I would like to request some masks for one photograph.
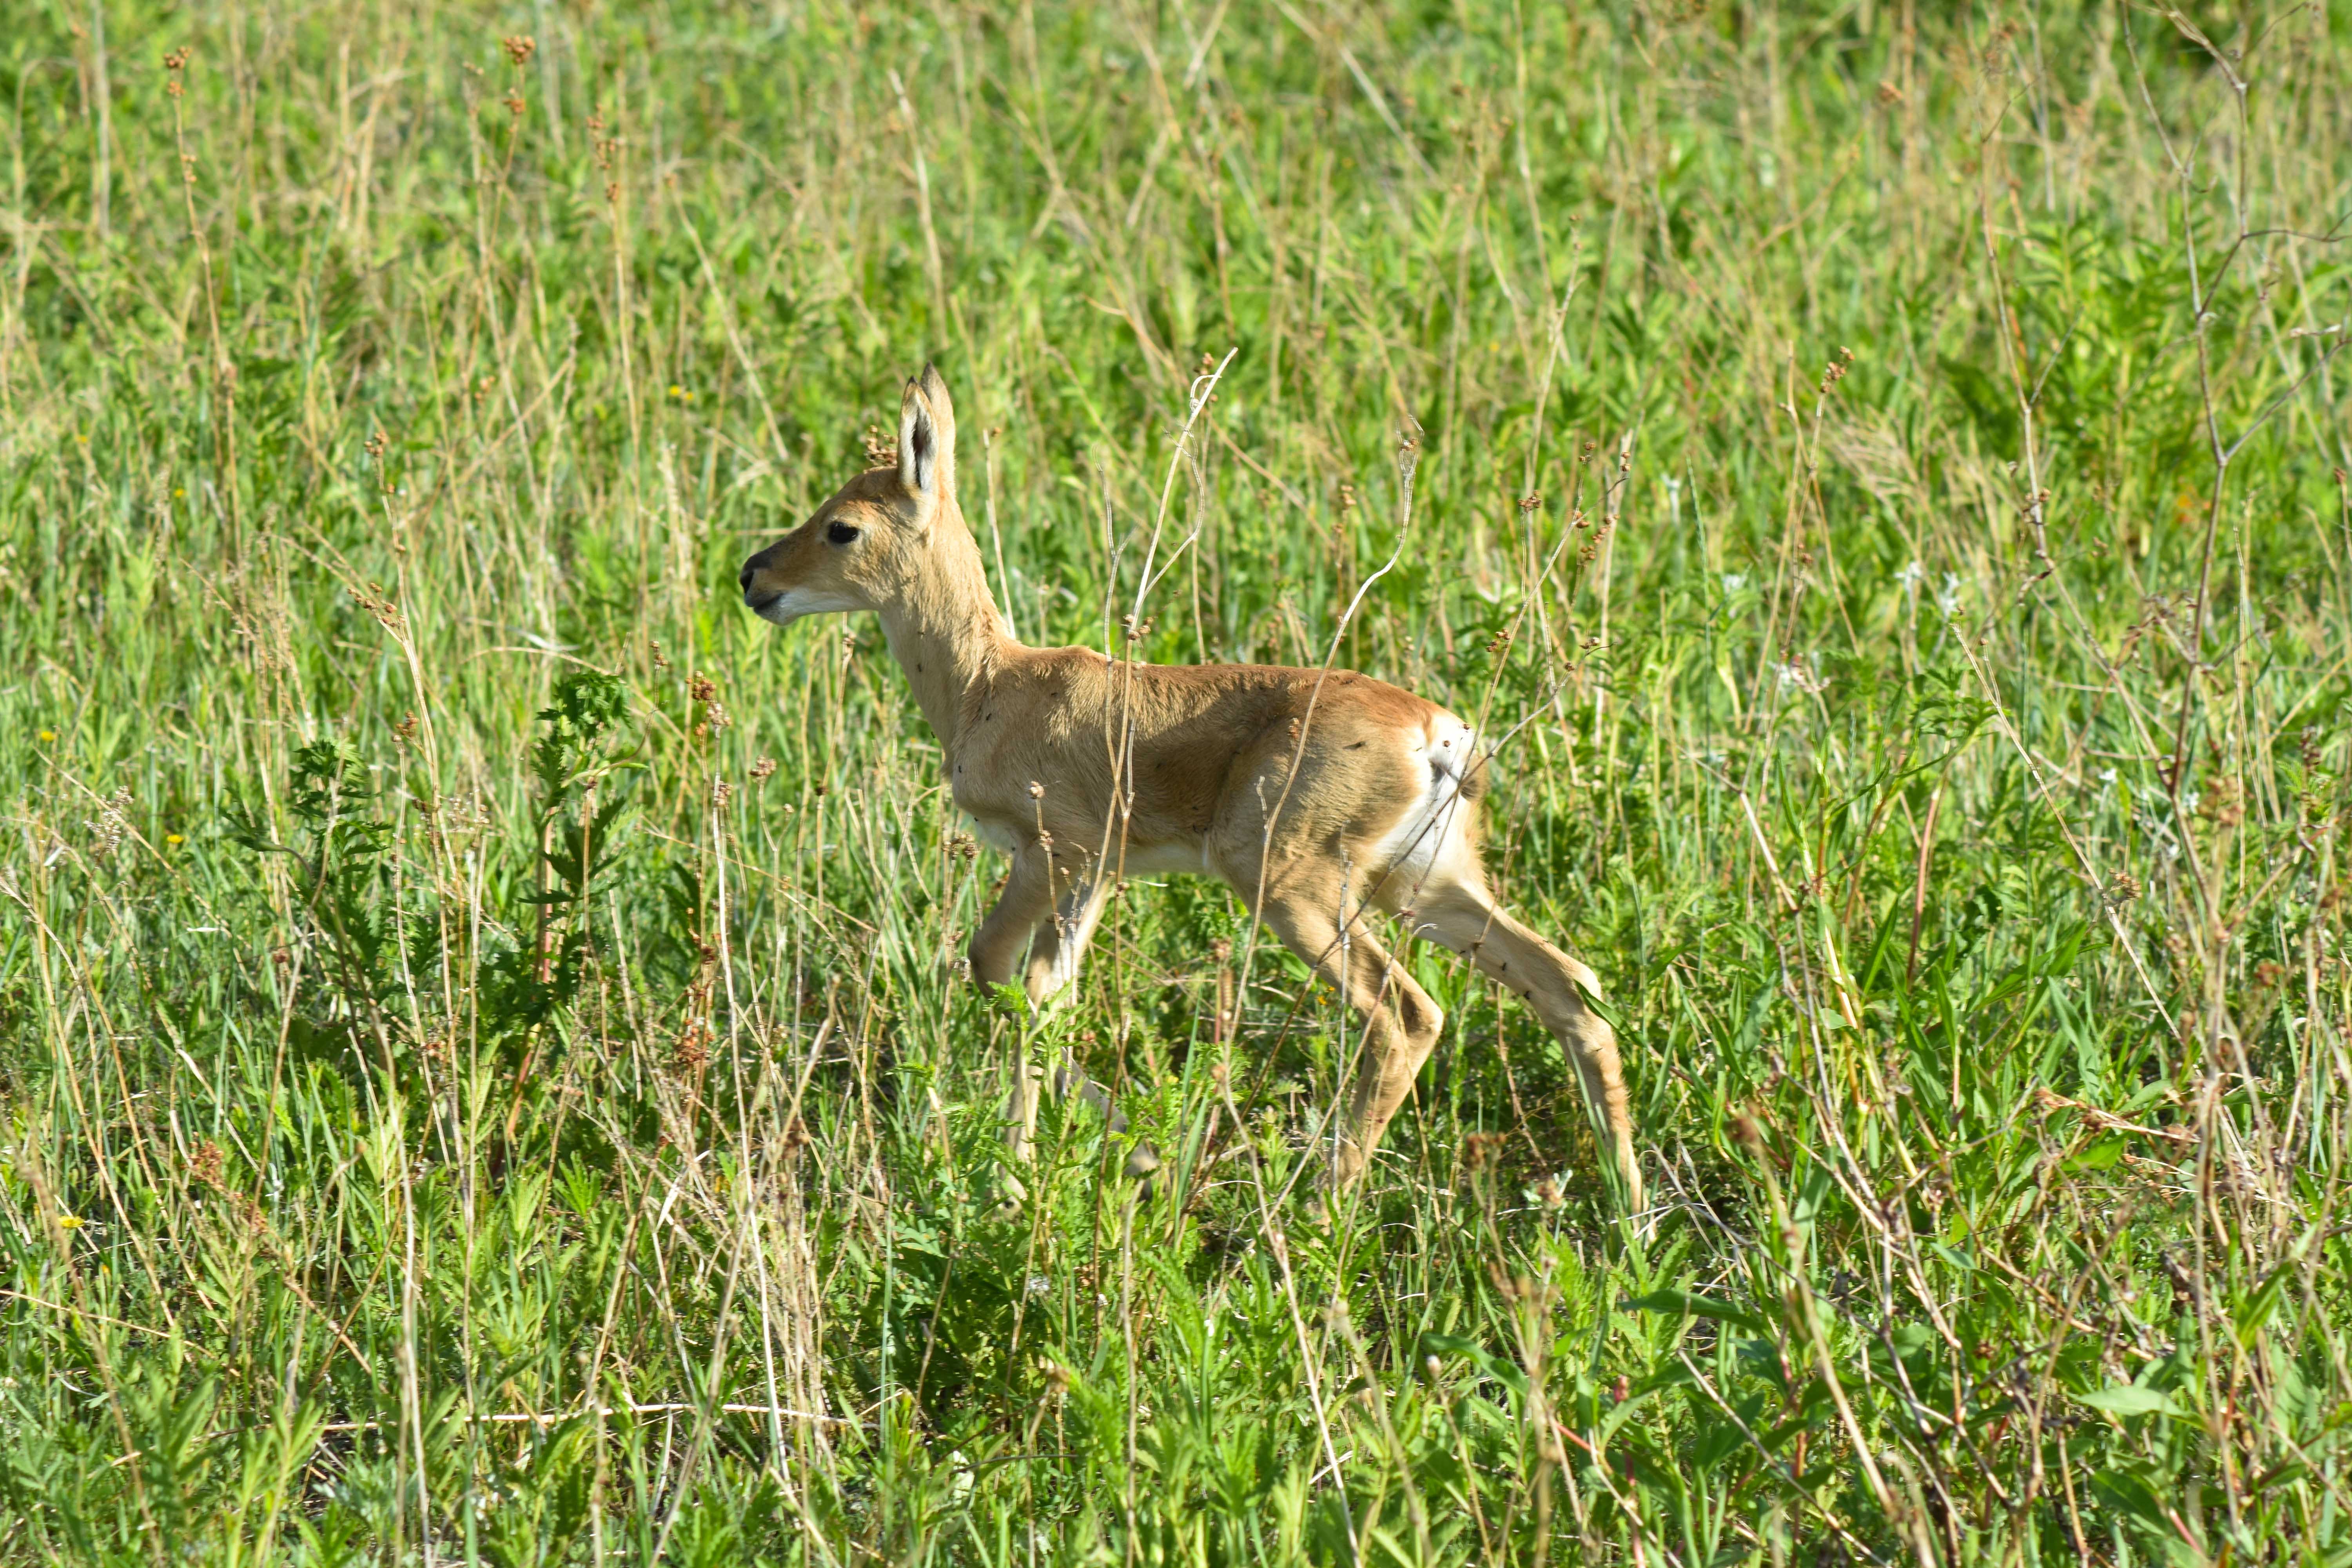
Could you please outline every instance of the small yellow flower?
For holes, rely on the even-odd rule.
[[[59,1214],[57,1217],[57,1224],[62,1228],[70,1230],[81,1228],[85,1226],[86,1222],[80,1218],[68,1214]]]
[[[174,500],[184,500],[186,493],[184,488],[174,488],[173,494]]]
[[[677,384],[670,384],[667,388],[667,395],[672,400],[681,399],[683,395],[682,388]]]
[[[165,835],[166,845],[172,847],[178,847],[185,842],[184,836],[174,833]]]
[[[38,739],[40,742],[46,744],[54,742],[56,739],[55,732],[49,730],[44,729],[38,732]]]

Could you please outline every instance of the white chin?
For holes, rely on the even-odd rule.
[[[755,613],[762,618],[779,626],[786,626],[800,618],[820,614],[854,612],[865,607],[844,595],[828,595],[796,589],[789,590],[760,607]]]

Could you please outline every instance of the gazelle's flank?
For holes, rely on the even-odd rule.
[[[1090,647],[1031,648],[1015,641],[992,602],[977,547],[956,502],[955,421],[945,382],[931,366],[903,395],[897,466],[860,473],[798,528],[749,559],[740,575],[746,605],[778,625],[823,612],[873,611],[945,752],[954,801],[1012,863],[1001,897],[969,944],[974,976],[990,984],[1010,981],[1026,951],[1025,988],[1039,1003],[1071,981],[1118,877],[1139,871],[1221,875],[1276,936],[1344,994],[1364,1021],[1366,1051],[1335,1173],[1341,1182],[1358,1175],[1439,1037],[1444,1015],[1382,945],[1363,917],[1375,908],[1460,953],[1528,1001],[1570,1054],[1636,1207],[1641,1189],[1616,1040],[1582,994],[1599,989],[1590,971],[1497,907],[1480,865],[1478,803],[1487,781],[1470,726],[1433,702],[1356,673],[1248,666],[1161,667],[1114,661]]]

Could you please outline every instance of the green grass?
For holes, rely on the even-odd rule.
[[[1105,6],[26,5],[0,39],[0,1560],[133,1563],[2148,1563],[2352,1562],[2347,894],[2352,410],[2352,11],[2318,6],[1727,5]],[[1530,1016],[1423,945],[1405,954],[1451,1022],[1369,1181],[1326,1214],[1302,1198],[1348,1019],[1210,883],[1147,879],[1116,900],[1075,1005],[1042,1021],[976,991],[956,961],[996,879],[940,788],[938,749],[869,623],[765,626],[736,603],[737,564],[850,474],[926,356],[956,391],[967,508],[1023,637],[1115,646],[1150,535],[1192,542],[1146,608],[1150,658],[1345,659],[1506,732],[1491,857],[1509,898],[1601,973],[1625,1047],[1654,1207],[1616,1213],[1567,1066]],[[1009,1182],[998,1122],[1020,1053],[1081,1061],[1171,1159],[1145,1193],[1091,1110],[1049,1107],[1035,1165]],[[1216,400],[1180,450],[1192,377],[1233,350]],[[1410,531],[1397,482],[1404,434],[1420,443]]]

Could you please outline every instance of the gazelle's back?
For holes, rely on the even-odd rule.
[[[1003,705],[1034,709],[1038,718],[1073,731],[1110,729],[1137,738],[1183,735],[1204,743],[1214,741],[1236,749],[1264,727],[1298,722],[1303,730],[1345,731],[1344,741],[1364,740],[1371,730],[1416,734],[1447,714],[1438,705],[1397,687],[1351,671],[1235,664],[1172,666],[1112,661],[1089,647],[1023,648],[990,682],[990,696]]]
[[[1427,766],[1415,759],[1435,746],[1450,763],[1467,750],[1467,728],[1435,703],[1357,672],[1249,665],[1165,666],[1111,661],[1092,648],[1022,649],[987,680],[960,736],[957,799],[976,814],[1009,805],[1024,819],[1042,809],[1025,798],[987,799],[1034,779],[1053,779],[1063,798],[1042,806],[1047,820],[1066,815],[1100,826],[1109,802],[1115,753],[1131,760],[1132,802],[1124,837],[1132,847],[1199,842],[1226,816],[1257,818],[1255,793],[1268,784],[1284,800],[1276,828],[1284,838],[1380,830],[1423,789]],[[1294,758],[1297,777],[1285,792]]]

